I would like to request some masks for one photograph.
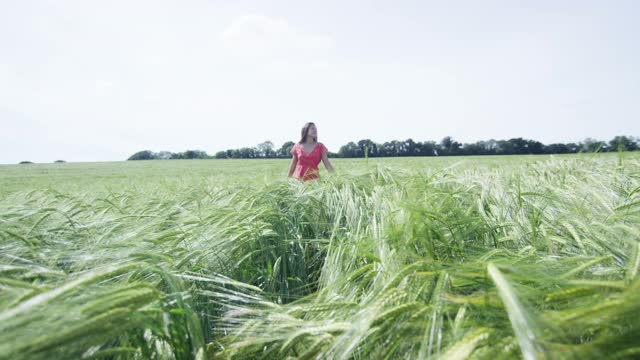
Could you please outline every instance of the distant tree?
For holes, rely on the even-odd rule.
[[[176,153],[171,153],[171,155],[170,159],[208,159],[212,158],[204,151],[200,150],[187,150],[187,151]]]
[[[239,155],[240,158],[244,158],[245,159],[250,158],[254,158],[258,157],[257,150],[254,148],[245,147],[243,148],[238,149]]]
[[[453,141],[452,137],[448,136],[446,136],[441,140],[440,144],[443,149],[447,150],[451,149],[452,143],[453,145]]]
[[[206,159],[210,158],[207,153],[201,150],[188,150],[184,152],[184,158],[187,159]]]
[[[467,143],[463,145],[463,149],[462,153],[466,155],[493,155],[497,153],[499,149],[499,143],[495,140],[492,139],[487,141],[478,141],[474,143]]]
[[[437,144],[433,141],[427,141],[423,142],[420,142],[416,143],[416,151],[418,156],[434,156],[434,151],[437,147]]]
[[[616,151],[620,150],[625,151],[633,151],[638,149],[639,145],[632,137],[622,136],[615,136],[610,142],[609,140],[609,145],[610,151]]]
[[[510,143],[512,152],[511,154],[528,154],[529,152],[528,146],[529,146],[528,142],[522,138],[513,138],[508,140],[506,140]]]
[[[569,153],[576,153],[580,151],[580,145],[575,143],[568,143],[566,145],[569,151]]]
[[[397,156],[394,145],[392,142],[385,142],[378,148],[378,152],[380,156],[385,157],[390,157]]]
[[[493,139],[491,139],[483,143],[485,154],[497,154],[499,150],[499,145],[497,141]]]
[[[462,154],[467,155],[480,155],[484,154],[484,149],[480,141],[475,143],[466,143],[464,144]]]
[[[406,150],[404,141],[392,140],[391,143],[392,148],[395,155],[393,156],[406,156]]]
[[[155,159],[155,155],[152,151],[148,150],[143,150],[145,151],[140,151],[134,154],[127,159],[128,160],[151,160]]]
[[[404,155],[407,156],[416,156],[417,152],[416,148],[417,148],[415,141],[413,139],[409,138],[410,139],[405,140],[403,144]]]
[[[606,148],[606,143],[592,138],[586,138],[581,144],[581,151],[586,152],[598,152],[602,151],[605,146]]]
[[[277,156],[280,158],[286,158],[291,156],[290,152],[293,147],[295,143],[291,141],[286,141],[277,151]]]
[[[19,164],[33,164],[33,162],[29,161],[23,161],[19,162]]]
[[[227,153],[226,151],[219,151],[213,156],[217,159],[224,159],[228,158]]]
[[[459,153],[459,150],[462,146],[462,144],[456,141],[451,137],[447,136],[442,139],[440,143],[441,155],[455,155]]]
[[[364,139],[359,141],[358,141],[357,145],[358,149],[356,151],[357,155],[362,154],[363,157],[366,153],[368,157],[376,157],[378,156],[377,145],[372,140],[368,139]]]
[[[533,140],[527,140],[527,142],[526,146],[529,154],[543,154],[544,152],[544,145],[540,142]]]
[[[550,154],[565,154],[571,152],[571,149],[566,144],[560,143],[554,143],[549,145],[545,146],[545,153]]]
[[[358,154],[363,151],[361,151],[357,144],[353,142],[350,142],[345,145],[342,146],[339,151],[340,156],[346,158],[351,158],[358,157]]]
[[[54,163],[66,163],[66,161],[64,160],[55,160]]]
[[[259,157],[268,158],[272,158],[276,157],[276,153],[275,148],[273,142],[269,141],[265,141],[265,142],[258,144],[257,147],[256,155]]]
[[[237,155],[238,151],[234,149],[229,149],[225,151],[227,158],[238,158],[239,156]]]
[[[171,159],[173,154],[171,152],[167,151],[161,151],[157,153],[156,152],[155,157],[156,159],[165,160]]]
[[[497,154],[502,155],[514,154],[513,144],[511,142],[504,140],[498,140],[497,143]]]

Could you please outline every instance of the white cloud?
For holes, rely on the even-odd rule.
[[[315,35],[303,33],[293,27],[285,19],[277,19],[259,15],[244,15],[236,18],[221,34],[221,39],[226,49],[234,55],[253,57],[285,57],[294,58],[325,55],[334,48],[334,41],[326,35]]]

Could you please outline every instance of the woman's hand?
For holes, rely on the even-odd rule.
[[[334,171],[334,170],[331,163],[330,163],[327,152],[325,151],[322,155],[322,159],[323,163],[329,172],[333,173]]]

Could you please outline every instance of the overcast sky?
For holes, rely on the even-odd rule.
[[[589,0],[475,1],[256,1],[152,0],[0,1],[0,163],[33,162],[123,160],[138,150],[173,151],[200,149],[212,154],[219,150],[249,146],[271,139],[278,148],[284,141],[297,140],[303,123],[313,121],[318,125],[319,139],[333,152],[347,142],[367,138],[380,142],[396,139],[437,140],[448,135],[461,142],[516,137],[534,138],[544,143],[578,141],[588,137],[607,140],[620,133],[640,137],[640,1]]]

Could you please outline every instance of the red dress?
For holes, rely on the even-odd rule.
[[[305,181],[318,178],[318,166],[324,153],[328,151],[326,147],[321,143],[317,143],[313,150],[308,155],[304,150],[302,146],[298,143],[296,143],[291,150],[291,154],[297,157],[297,165],[294,174],[297,178],[301,178]]]

